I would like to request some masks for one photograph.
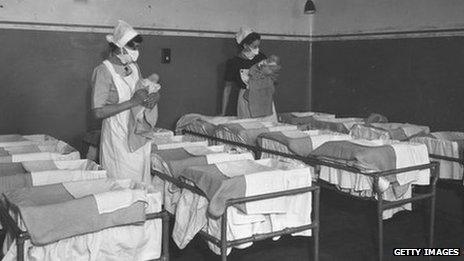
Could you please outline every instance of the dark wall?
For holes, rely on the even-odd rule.
[[[67,141],[80,149],[82,135],[87,131],[99,128],[99,124],[88,114],[90,103],[90,81],[93,69],[105,57],[107,45],[103,34],[14,30],[0,30],[0,106],[0,134],[13,133],[29,134],[34,133],[46,133]],[[226,59],[234,55],[236,50],[233,39],[188,37],[154,36],[145,36],[139,62],[144,76],[156,71],[161,76],[162,90],[162,99],[160,103],[160,112],[159,127],[172,128],[176,121],[183,114],[193,112],[214,115],[219,112],[220,100]],[[263,40],[262,49],[265,53],[280,55],[283,66],[277,92],[277,110],[282,111],[300,110],[309,107],[309,94],[307,90],[308,61],[307,63],[308,45],[304,42],[279,41]],[[160,48],[172,48],[172,62],[168,64],[160,64]]]
[[[464,130],[464,102],[464,37],[459,37],[439,38],[343,41],[325,42],[318,42],[313,44],[314,60],[313,109],[332,112],[342,115],[364,116],[371,112],[377,112],[386,115],[391,121],[415,123],[429,125],[434,130]]]

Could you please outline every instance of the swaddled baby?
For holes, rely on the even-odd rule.
[[[132,107],[130,115],[129,122],[128,144],[131,151],[133,152],[137,150],[146,144],[149,140],[151,136],[150,134],[156,131],[155,126],[157,121],[158,115],[158,108],[156,104],[153,108],[148,108],[141,106]],[[148,92],[148,94],[156,93],[161,89],[161,85],[158,82],[160,77],[156,74],[152,74],[147,78],[141,80],[137,83],[136,90],[141,89],[146,89]]]
[[[276,77],[279,70],[281,69],[279,56],[274,55],[272,55],[268,58],[257,64],[258,70],[259,68],[258,72],[260,72],[265,75],[272,76]],[[250,76],[252,76],[252,70],[250,70]]]
[[[161,89],[161,85],[158,83],[159,79],[159,78],[158,74],[154,73],[147,78],[141,80],[140,82],[142,86],[141,87],[141,88],[145,88],[148,92],[149,94],[157,92]]]
[[[248,89],[245,98],[247,98],[249,103],[249,109],[251,117],[265,117],[273,114],[273,97],[275,90],[274,82],[276,81],[278,74],[277,74],[281,68],[280,63],[280,59],[275,54],[250,68],[249,72]]]

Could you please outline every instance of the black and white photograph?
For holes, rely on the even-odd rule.
[[[464,115],[464,18],[464,0],[0,0],[0,261],[410,261],[464,260]]]

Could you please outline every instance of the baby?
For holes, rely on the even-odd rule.
[[[161,85],[158,83],[159,79],[159,75],[155,73],[153,73],[147,78],[141,80],[142,88],[146,88],[149,94],[157,92],[161,89]]]
[[[155,127],[158,117],[158,108],[156,104],[154,104],[154,107],[150,107],[136,106],[131,109],[131,113],[129,118],[129,122],[128,143],[130,151],[133,152],[140,148],[151,138],[151,134],[155,131]],[[148,94],[157,93],[161,89],[161,85],[158,82],[160,77],[156,74],[152,74],[147,78],[140,80],[137,84],[136,89],[146,89],[148,92]]]
[[[280,63],[280,59],[275,55],[271,55],[266,59],[255,65],[250,68],[249,73],[248,89],[245,93],[244,98],[248,100],[248,105],[251,118],[268,116],[273,114],[273,95],[275,91],[275,87],[274,84],[281,68]]]
[[[280,58],[275,55],[270,55],[269,58],[266,59],[259,63],[258,64],[257,66],[258,68],[261,72],[262,73],[266,75],[271,75],[276,76],[276,75],[281,68],[280,63]]]

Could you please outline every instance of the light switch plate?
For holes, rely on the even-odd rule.
[[[161,63],[162,63],[166,64],[171,62],[171,49],[169,48],[165,48],[161,49]]]

